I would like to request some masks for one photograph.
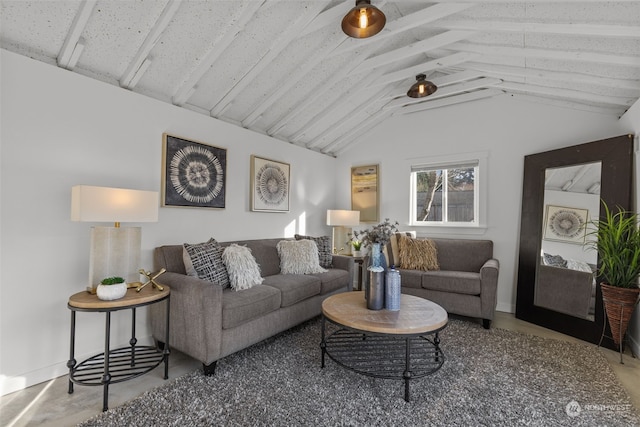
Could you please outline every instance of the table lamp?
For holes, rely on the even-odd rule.
[[[91,228],[91,238],[89,280],[88,291],[95,293],[95,289],[103,278],[115,276],[123,277],[127,283],[139,282],[139,278],[141,243],[141,227],[120,227],[120,222],[156,222],[158,218],[159,192],[80,185],[72,187],[71,208],[71,220],[86,222],[112,222],[115,226],[95,226]]]
[[[346,251],[343,245],[350,240],[351,228],[353,226],[359,225],[360,221],[360,211],[344,210],[327,210],[327,225],[328,225],[333,227],[332,244],[334,254],[341,254],[344,250],[345,255],[351,255],[351,245],[347,245]]]

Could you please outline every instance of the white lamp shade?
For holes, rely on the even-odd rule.
[[[79,185],[72,187],[71,221],[96,222],[156,222],[158,218],[159,192]]]
[[[360,211],[344,210],[327,210],[327,225],[332,226],[352,226],[359,225],[360,221]]]

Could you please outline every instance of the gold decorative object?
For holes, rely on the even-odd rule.
[[[158,273],[152,276],[153,273],[149,271],[149,272],[142,269],[139,270],[139,273],[147,277],[149,279],[143,284],[139,285],[136,289],[137,292],[139,292],[147,285],[151,283],[153,288],[154,287],[160,291],[164,291],[164,287],[156,282],[155,281],[159,276],[166,272],[166,268],[162,268]]]

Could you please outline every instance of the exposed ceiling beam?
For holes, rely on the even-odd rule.
[[[476,58],[479,55],[465,52],[462,52],[435,59],[413,66],[385,74],[368,84],[368,87],[383,85],[413,77],[418,74],[422,73],[426,74],[431,71],[443,68],[454,66]]]
[[[323,140],[330,134],[339,130],[347,124],[357,121],[358,114],[372,115],[366,111],[378,111],[386,101],[393,89],[387,89],[380,93],[374,92],[360,92],[361,96],[355,98],[351,97],[343,102],[337,101],[327,107],[323,113],[309,123],[309,127],[303,128],[308,135],[319,129],[324,130],[306,145],[311,149],[321,144]],[[336,117],[329,117],[330,112]]]
[[[344,67],[338,70],[325,81],[317,82],[316,86],[310,95],[304,98],[293,107],[290,112],[286,114],[268,128],[267,134],[274,135],[282,130],[285,125],[308,107],[313,104],[328,91],[338,82],[347,76],[366,58],[367,52],[363,51],[354,55],[348,67]]]
[[[194,88],[202,78],[209,70],[218,58],[234,40],[237,35],[243,30],[253,16],[264,4],[264,0],[259,1],[253,1],[247,2],[241,12],[239,17],[235,23],[226,29],[223,34],[211,43],[211,48],[205,55],[195,70],[182,83],[179,88],[174,94],[171,101],[176,105],[183,106],[194,93]]]
[[[519,78],[524,82],[528,79],[541,79],[562,82],[567,82],[602,86],[626,90],[631,90],[635,91],[640,90],[640,80],[623,79],[619,79],[597,76],[574,72],[567,72],[530,68],[481,63],[477,62],[465,62],[464,69],[470,69],[479,71],[488,76],[500,78],[507,80],[513,80],[514,77]],[[455,67],[451,67],[452,71],[460,69]]]
[[[77,63],[81,53],[84,48],[84,43],[80,38],[91,16],[97,0],[82,0],[63,44],[57,58],[57,63],[59,67],[72,70]]]
[[[529,102],[552,106],[574,110],[578,110],[600,114],[619,117],[626,111],[626,107],[607,105],[591,105],[575,101],[571,101],[559,99],[554,99],[538,95],[530,95],[518,93],[511,93],[510,96],[517,99]]]
[[[414,43],[408,45],[383,54],[381,54],[366,60],[356,68],[356,72],[371,69],[399,61],[399,60],[427,52],[436,49],[440,48],[470,37],[477,33],[466,31],[453,30],[445,32],[418,42]]]
[[[328,54],[345,41],[346,36],[341,39],[337,39],[335,44],[327,44],[322,50],[313,52],[311,56],[299,67],[295,75],[284,76],[284,79],[280,81],[275,90],[270,94],[246,116],[242,122],[244,127],[248,127],[255,123],[262,114],[273,105],[293,87],[301,80],[305,78],[311,70],[321,63],[326,58]]]
[[[620,97],[599,95],[580,91],[560,88],[547,87],[534,85],[509,82],[505,81],[501,86],[502,89],[519,93],[532,94],[558,98],[565,98],[572,100],[599,104],[623,106],[628,107],[635,101],[635,98]]]
[[[332,154],[336,156],[343,152],[346,148],[350,148],[363,140],[361,137],[365,130],[369,131],[382,122],[386,118],[391,115],[389,111],[380,110],[368,118],[357,125],[350,131],[341,136],[321,150],[322,153],[327,154]],[[341,148],[337,149],[334,148],[343,145]]]
[[[615,64],[629,66],[640,67],[640,56],[627,56],[592,52],[559,50],[535,48],[481,45],[469,43],[454,43],[447,47],[446,49],[475,53],[497,57],[502,56],[508,57],[537,58],[552,59],[566,61],[578,61],[600,63],[611,65]]]
[[[219,115],[225,108],[235,97],[252,83],[266,67],[270,65],[289,44],[298,37],[300,32],[311,22],[326,5],[326,1],[317,1],[306,7],[303,13],[295,22],[288,26],[284,30],[270,47],[264,56],[260,58],[256,64],[236,82],[237,83],[221,97],[218,100],[211,109],[211,115],[215,117]]]
[[[406,114],[415,112],[444,107],[461,103],[469,102],[494,96],[503,95],[504,91],[494,88],[484,89],[462,94],[434,100],[412,105],[408,105],[397,109],[393,112],[393,116]]]
[[[136,54],[126,70],[123,74],[120,80],[120,85],[125,88],[132,89],[140,79],[148,66],[142,67],[146,60],[148,65],[150,63],[147,57],[158,41],[177,11],[183,0],[171,0],[166,5],[153,27],[138,50]]]
[[[637,38],[640,37],[640,26],[611,25],[601,24],[587,24],[567,23],[553,24],[538,22],[519,22],[497,21],[444,20],[435,24],[436,27],[452,30],[460,30],[492,32],[544,33],[542,34],[577,35],[607,37]]]
[[[481,78],[478,79],[459,84],[451,85],[437,91],[433,94],[423,98],[409,98],[404,94],[400,95],[385,105],[382,109],[393,109],[414,104],[417,104],[462,93],[490,87],[503,84],[503,80],[492,78]]]
[[[347,6],[342,1],[333,7],[322,12],[315,17],[313,21],[302,30],[300,36],[304,36],[311,33],[319,30],[329,25],[338,25],[342,18],[348,11],[351,8]]]

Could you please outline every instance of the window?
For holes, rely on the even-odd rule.
[[[416,165],[411,166],[411,225],[426,225],[467,226],[476,227],[480,224],[479,217],[479,160],[442,164]]]

